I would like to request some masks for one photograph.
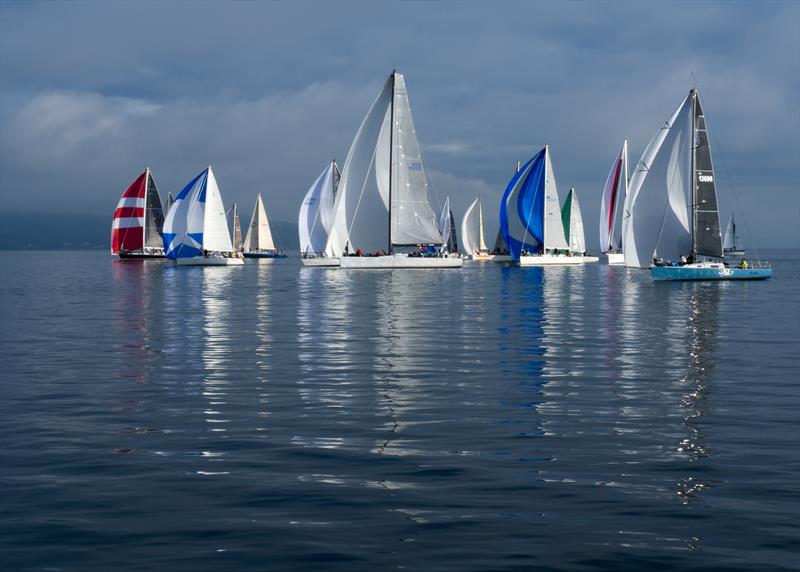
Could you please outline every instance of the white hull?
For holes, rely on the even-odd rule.
[[[503,264],[510,264],[514,262],[512,256],[508,255],[492,255],[491,258],[493,262]]]
[[[206,257],[198,257],[177,259],[177,265],[186,266],[239,266],[244,265],[244,260],[241,258],[229,258],[212,256]]]
[[[340,260],[340,267],[344,269],[382,269],[405,268],[460,268],[463,264],[462,258],[448,257],[413,257],[402,255],[395,256],[366,257],[352,256],[342,257]]]
[[[547,255],[527,256],[521,256],[519,262],[519,266],[540,266],[563,265],[579,265],[585,262],[584,257],[580,256],[571,256],[555,255],[545,254]]]
[[[475,253],[477,254],[471,254],[470,259],[474,261],[489,261],[493,259],[493,255],[489,254],[481,254]]]
[[[623,253],[607,253],[607,261],[609,265],[625,265],[624,255]]]
[[[588,256],[584,255],[582,260],[586,263],[599,262],[599,257],[593,256]]]
[[[340,259],[332,257],[304,258],[301,257],[301,261],[304,267],[340,267]]]

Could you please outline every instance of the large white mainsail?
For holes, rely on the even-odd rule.
[[[561,215],[561,210],[555,178],[550,157],[549,146],[545,146],[545,173],[544,190],[545,194],[544,207],[544,247],[545,251],[552,249],[565,250],[569,248],[564,235],[564,230]]]
[[[335,198],[340,178],[338,167],[335,161],[331,162],[315,181],[307,192],[301,205],[298,221],[298,228],[300,251],[303,256],[312,255],[320,255],[324,252],[329,233],[333,223]]]
[[[269,223],[260,192],[257,197],[253,212],[243,245],[246,252],[259,251],[268,251],[275,250],[275,247]]]
[[[572,253],[583,253],[586,251],[584,230],[579,202],[574,188],[571,188],[566,196],[562,213],[562,223],[564,226],[565,238],[567,238],[569,249]]]
[[[654,254],[666,258],[676,257],[691,251],[691,236],[689,216],[689,195],[691,191],[691,177],[692,98],[690,94],[655,135],[646,148],[632,175],[625,202],[622,225],[622,237],[626,267],[649,268]]]
[[[617,222],[619,207],[624,204],[628,186],[627,141],[626,139],[609,172],[604,188],[600,206],[599,229],[600,248],[603,253],[622,251],[622,245],[621,226]]]

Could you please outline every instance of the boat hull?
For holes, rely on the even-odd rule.
[[[471,260],[476,261],[489,261],[493,259],[493,255],[489,254],[472,254],[470,257]]]
[[[463,260],[459,257],[426,257],[392,256],[367,257],[359,256],[347,256],[340,259],[340,267],[344,269],[383,269],[406,268],[460,268],[463,264]]]
[[[514,263],[514,258],[510,255],[492,255],[492,261],[499,264],[510,264]]]
[[[288,256],[284,253],[278,252],[244,252],[243,254],[245,258],[285,258]]]
[[[119,260],[136,260],[159,259],[163,259],[165,258],[164,254],[157,254],[143,253],[131,252],[125,253],[119,252]]]
[[[304,267],[340,267],[340,259],[332,257],[331,258],[325,257],[320,257],[316,258],[301,258],[301,261]]]
[[[588,263],[599,262],[599,257],[593,256],[586,256],[586,255],[582,257],[584,263]]]
[[[606,256],[607,256],[607,261],[608,265],[625,265],[624,253],[613,253],[609,252]]]
[[[210,256],[208,257],[203,257],[183,258],[177,259],[177,265],[182,266],[240,266],[244,265],[244,260],[241,258],[230,258]]]
[[[699,281],[722,280],[758,280],[770,278],[773,270],[769,267],[746,268],[724,267],[720,266],[708,267],[674,266],[655,266],[650,269],[653,281]]]
[[[539,255],[537,256],[521,256],[519,260],[519,265],[523,267],[532,266],[573,265],[579,265],[584,263],[584,257],[580,256]]]

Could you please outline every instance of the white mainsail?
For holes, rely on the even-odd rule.
[[[275,250],[275,247],[269,223],[260,192],[257,197],[244,243],[244,250],[247,252],[267,250]]]
[[[545,146],[545,180],[544,189],[545,193],[544,208],[544,247],[545,251],[552,249],[566,250],[569,248],[565,238],[563,225],[561,217],[561,210],[555,178],[550,157],[549,146]]]
[[[312,254],[319,255],[324,252],[329,233],[333,223],[336,190],[339,183],[340,174],[335,161],[331,162],[315,181],[307,192],[301,205],[298,221],[298,229],[300,249],[301,254],[305,255]]]
[[[600,249],[604,253],[622,250],[621,225],[617,224],[618,213],[620,205],[623,205],[627,196],[628,178],[627,140],[625,140],[622,147],[609,172],[604,188],[600,206],[599,229]]]
[[[625,202],[622,226],[622,237],[626,267],[649,268],[654,254],[666,258],[674,258],[691,251],[691,236],[689,218],[689,196],[691,192],[691,176],[692,99],[689,95],[655,135],[646,148],[632,176]]]
[[[567,200],[569,207],[569,217],[568,221],[569,229],[569,236],[568,243],[570,251],[574,253],[584,253],[586,250],[584,229],[580,207],[577,195],[573,187],[571,188],[568,195]]]
[[[242,241],[240,219],[238,212],[238,206],[235,202],[232,207],[229,208],[226,214],[227,223],[229,228],[232,244],[234,249],[237,250],[241,247]]]

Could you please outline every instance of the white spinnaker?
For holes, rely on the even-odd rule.
[[[372,246],[377,244],[376,248],[386,248],[388,237],[386,222],[388,218],[388,209],[384,206],[380,209],[379,192],[375,192],[377,184],[374,178],[379,167],[371,168],[375,162],[376,147],[382,126],[392,100],[392,77],[390,76],[368,111],[361,124],[350,147],[342,171],[334,206],[334,217],[325,250],[327,257],[341,257],[349,241],[352,248],[364,248],[371,251]],[[388,182],[388,161],[385,175]]]
[[[545,250],[552,249],[561,249],[566,250],[569,248],[565,238],[563,225],[561,217],[561,210],[555,178],[550,158],[549,146],[545,148],[545,183],[544,188],[545,192],[544,209],[544,246]]]
[[[445,201],[443,209],[439,216],[438,225],[439,230],[442,237],[442,244],[447,244],[450,236],[451,230],[450,207],[449,195]]]
[[[625,263],[627,267],[647,268],[651,265],[653,256],[660,245],[660,237],[664,238],[664,247],[659,249],[659,256],[667,256],[677,247],[681,247],[688,242],[690,247],[690,238],[677,231],[676,224],[680,216],[665,217],[668,208],[686,212],[685,190],[679,187],[670,192],[670,184],[682,185],[680,178],[688,174],[691,157],[691,148],[684,139],[691,134],[691,119],[692,103],[688,96],[648,143],[632,175],[625,201],[622,224],[622,240],[624,248]],[[677,200],[680,193],[684,193],[683,209]],[[680,143],[686,146],[681,150]],[[677,255],[689,251],[684,250]],[[688,234],[688,224],[685,229]]]
[[[227,224],[225,211],[220,192],[212,170],[209,166],[206,188],[202,230],[203,234],[203,248],[207,250],[229,252],[233,251],[230,234]]]
[[[480,221],[477,219],[480,212],[475,210],[479,203],[479,198],[473,201],[466,211],[462,220],[461,233],[461,239],[465,254],[471,255],[475,254],[479,249],[479,242],[480,238],[478,236],[479,230],[478,226]]]
[[[625,140],[621,149],[613,163],[608,175],[604,188],[600,206],[599,229],[600,248],[603,254],[620,245],[614,243],[617,226],[616,216],[617,204],[624,204],[624,190],[626,183],[627,140]]]
[[[429,201],[428,184],[413,121],[409,100],[403,75],[394,72],[394,127],[392,141],[391,234],[391,244],[407,245],[412,244],[438,244],[441,238],[437,224],[437,219]]]
[[[260,193],[257,198],[244,244],[247,251],[266,250],[274,250],[275,247],[267,216]]]
[[[580,207],[577,195],[573,189],[571,190],[572,196],[570,206],[570,234],[569,247],[572,252],[577,253],[584,253],[586,250],[584,229]]]
[[[335,163],[331,162],[315,181],[307,192],[301,205],[298,221],[298,229],[300,245],[300,253],[305,254],[320,254],[324,250],[328,234],[328,228],[326,224],[326,219],[330,222],[334,197],[333,189],[335,170]]]

